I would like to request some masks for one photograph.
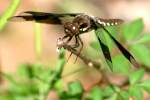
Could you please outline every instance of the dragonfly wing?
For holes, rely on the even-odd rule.
[[[109,36],[114,42],[122,53],[130,62],[132,64],[136,67],[138,68],[139,66],[138,62],[137,62],[130,52],[121,45],[111,34],[106,28],[102,26],[103,29]]]
[[[96,29],[96,34],[101,48],[106,61],[111,70],[113,70],[113,66],[111,57],[110,52],[105,40],[104,34],[98,32],[100,32],[99,28],[97,31]]]
[[[62,18],[67,17],[74,17],[82,13],[59,13],[61,14],[57,13],[49,13],[39,12],[27,11],[25,12],[19,14],[19,15],[11,17],[11,18],[8,19],[11,21],[35,21],[40,23],[55,24],[62,24]]]

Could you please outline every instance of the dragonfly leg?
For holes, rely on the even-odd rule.
[[[77,59],[81,52],[83,48],[83,42],[79,36],[78,34],[76,37],[77,43],[78,41],[78,46],[76,47],[80,46],[81,43],[81,47],[77,56],[74,63],[78,60]]]
[[[69,37],[65,43],[68,44],[72,38],[72,36],[66,35],[62,38],[63,40],[66,39],[68,37]],[[71,52],[67,60],[67,62],[68,62],[72,54]]]
[[[71,52],[67,60],[67,63],[72,55],[72,52]],[[66,43],[68,44],[69,42],[72,38],[72,36],[70,37],[69,38]]]
[[[68,35],[66,35],[61,39],[64,39],[68,37]]]
[[[66,35],[61,39],[64,40],[69,37],[70,38],[69,35]],[[68,39],[66,43],[68,43],[71,39]]]
[[[68,38],[67,41],[65,42],[68,45],[68,44],[71,40],[72,39],[72,36],[66,35],[62,38],[63,41],[65,39]],[[68,38],[69,37],[69,38]]]
[[[69,46],[71,46],[75,51],[76,49],[76,48],[80,46],[77,36],[75,36],[75,44]],[[72,54],[72,52],[71,52],[67,60],[67,63],[70,58]],[[70,43],[69,42],[72,38],[71,36],[67,41],[66,43]]]
[[[75,47],[76,48],[80,46],[77,36],[75,36],[75,44],[70,47],[74,48],[76,51]],[[67,60],[67,63],[70,58],[72,54],[72,52],[71,52]],[[69,38],[68,40],[70,41]],[[72,37],[71,38],[72,40]]]
[[[80,45],[78,38],[78,35],[76,35],[75,38],[75,44],[71,46],[73,47],[71,48],[78,48]]]
[[[67,45],[71,40],[72,38],[72,36],[69,36],[68,40],[66,42]]]

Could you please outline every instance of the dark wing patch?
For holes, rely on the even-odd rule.
[[[115,38],[111,35],[109,31],[102,26],[103,29],[115,43],[124,56],[130,61],[130,63],[134,65],[134,66],[138,68],[139,66],[138,62],[137,62],[133,56],[132,56],[130,52],[127,52],[129,51],[125,49]]]
[[[55,13],[49,13],[39,12],[27,11],[22,13],[21,12],[18,16],[14,16],[8,19],[11,21],[35,21],[40,23],[55,24],[62,24],[62,22],[61,18],[66,17],[74,17],[82,13],[59,13],[61,14]]]
[[[98,37],[99,43],[105,58],[107,63],[111,70],[113,70],[113,67],[112,64],[113,66],[110,53],[109,49],[107,45],[101,41],[100,37]]]

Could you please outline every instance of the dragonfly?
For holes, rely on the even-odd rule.
[[[123,55],[133,66],[138,67],[138,63],[137,62],[131,53],[119,43],[120,42],[116,40],[106,28],[108,26],[113,26],[121,24],[124,22],[122,19],[108,19],[100,18],[95,16],[91,16],[84,13],[54,13],[38,12],[30,11],[26,11],[24,12],[19,14],[19,15],[11,17],[9,20],[14,21],[35,21],[39,23],[53,24],[58,25],[62,25],[64,29],[64,34],[65,34],[62,38],[62,40],[66,40],[67,45],[72,39],[73,38],[75,38],[75,43],[70,46],[75,49],[76,49],[80,47],[79,51],[79,55],[83,47],[83,42],[81,38],[80,37],[81,34],[86,33],[90,31],[99,29],[100,28],[105,31],[106,35],[107,33],[108,35],[116,45]],[[97,36],[98,41],[102,51],[105,59],[107,63],[111,70],[113,64],[112,59],[108,45],[102,41],[102,38],[104,37]]]

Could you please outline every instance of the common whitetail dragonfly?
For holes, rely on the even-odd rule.
[[[132,64],[136,67],[138,67],[138,63],[137,62],[130,52],[121,45],[111,34],[105,27],[108,26],[118,25],[124,22],[120,19],[103,19],[98,17],[92,16],[87,15],[83,13],[49,13],[39,12],[27,11],[15,16],[12,17],[8,20],[19,21],[21,20],[26,21],[35,21],[41,23],[54,24],[63,25],[64,29],[65,36],[61,38],[64,39],[62,40],[66,39],[66,43],[69,43],[73,37],[74,39],[75,37],[75,44],[70,46],[73,48],[79,48],[77,47],[81,46],[79,53],[79,55],[83,47],[83,43],[80,37],[80,33],[81,34],[88,32],[92,30],[96,30],[100,28],[103,29],[114,42],[117,46],[120,51],[121,51],[125,58],[127,58],[131,64]],[[103,53],[106,61],[110,68],[111,70],[112,68],[110,64],[111,63],[112,65],[112,61],[109,49],[107,45],[101,39],[104,37],[97,36],[98,40]],[[62,20],[65,18],[72,19],[70,20]]]

